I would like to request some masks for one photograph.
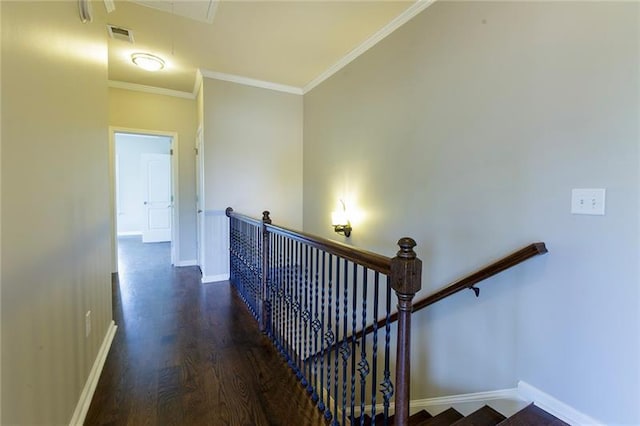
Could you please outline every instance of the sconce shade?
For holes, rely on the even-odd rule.
[[[350,222],[349,221],[344,211],[335,211],[331,213],[332,225],[335,226],[342,225],[346,225]]]
[[[341,199],[340,201],[342,209],[335,211],[331,213],[331,222],[335,232],[339,234],[343,234],[345,237],[349,237],[352,229],[346,210],[344,203]]]

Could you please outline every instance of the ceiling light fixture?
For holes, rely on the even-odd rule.
[[[164,60],[157,56],[151,54],[145,53],[135,53],[131,55],[131,59],[134,64],[148,71],[156,71],[160,70],[164,68],[165,64]]]

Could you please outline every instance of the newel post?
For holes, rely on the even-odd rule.
[[[265,210],[263,213],[261,231],[262,229],[262,249],[260,254],[261,256],[261,290],[260,305],[261,303],[260,320],[259,324],[261,332],[267,332],[267,324],[271,321],[267,318],[269,314],[268,303],[268,277],[269,241],[268,232],[265,225],[273,223],[270,217],[270,212]]]
[[[415,295],[421,288],[421,281],[422,263],[413,250],[417,243],[413,239],[406,237],[397,241],[400,249],[391,261],[391,286],[398,297],[398,320],[395,399],[395,425],[407,425],[409,416],[410,386],[410,348],[412,301]]]

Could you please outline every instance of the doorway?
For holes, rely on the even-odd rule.
[[[170,263],[175,266],[177,259],[177,199],[176,195],[177,181],[177,135],[173,133],[131,129],[110,128],[110,139],[113,212],[112,216],[113,236],[112,271],[118,273],[119,242],[136,243],[143,249],[152,245],[162,245],[170,249]]]

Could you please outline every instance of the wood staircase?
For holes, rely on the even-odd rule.
[[[435,416],[433,416],[423,409],[409,417],[409,426],[526,426],[567,426],[569,425],[531,403],[526,407],[508,418],[494,409],[486,405],[470,414],[465,416],[453,408],[449,408]],[[364,415],[364,422],[360,419],[356,419],[355,425],[374,426],[380,426],[384,425],[384,419],[382,414],[379,414],[373,422],[369,415]],[[389,418],[388,424],[393,425],[394,417]]]

